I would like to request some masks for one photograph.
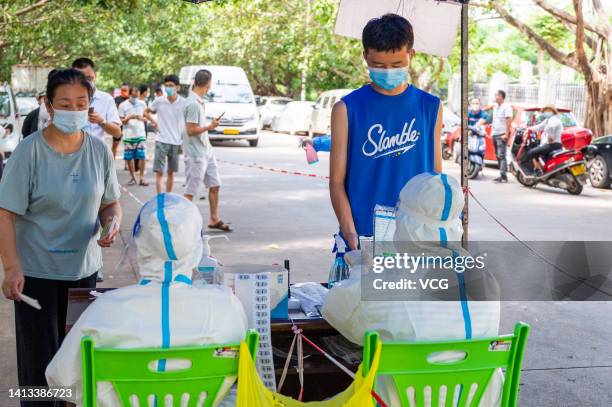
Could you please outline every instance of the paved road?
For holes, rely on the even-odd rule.
[[[232,222],[235,231],[230,234],[231,241],[211,240],[213,254],[226,263],[255,262],[266,264],[291,260],[293,281],[325,281],[332,259],[330,251],[336,223],[329,201],[326,177],[328,173],[328,154],[322,153],[318,164],[307,165],[303,151],[297,148],[297,137],[264,132],[258,148],[249,148],[246,143],[224,143],[216,148],[223,184],[221,195],[221,216],[227,222]],[[522,379],[520,406],[612,406],[612,347],[608,339],[612,326],[612,303],[527,302],[523,303],[505,302],[502,307],[502,332],[510,332],[515,322],[521,320],[532,324]],[[612,220],[612,191],[604,191],[586,187],[582,195],[576,197],[545,187],[526,189],[511,179],[510,183],[499,185],[492,182],[496,175],[496,169],[486,168],[482,177],[471,184],[472,191],[489,211],[522,240],[611,240]],[[0,387],[15,384],[16,380],[12,303],[0,298]],[[472,201],[470,223],[470,239],[475,240],[512,240],[511,236]],[[122,247],[118,245],[104,252],[105,286],[122,286],[136,281],[135,274],[127,261],[117,267]],[[135,186],[128,189],[135,197],[124,193],[121,200],[125,213],[122,235],[126,240],[139,207],[137,200],[144,201],[154,196],[154,186],[144,188]],[[455,177],[459,174],[458,166],[446,161],[444,170]],[[128,179],[121,160],[117,160],[121,182],[125,184]],[[198,200],[203,215],[208,213],[207,200]],[[183,175],[178,176],[176,192],[182,193]],[[0,393],[0,407],[11,406]],[[268,168],[288,170],[291,174],[272,171]],[[293,171],[316,176],[293,175]]]

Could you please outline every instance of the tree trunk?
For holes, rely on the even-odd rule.
[[[544,60],[545,55],[544,51],[540,48],[537,48],[537,60],[538,74],[540,79],[545,77],[546,74],[545,69],[545,58]]]
[[[612,93],[608,84],[594,81],[592,81],[586,85],[587,90],[585,119],[584,126],[592,130],[594,138],[612,134]]]

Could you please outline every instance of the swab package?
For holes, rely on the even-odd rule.
[[[231,288],[235,293],[235,280],[237,275],[244,274],[249,274],[270,273],[269,285],[270,293],[271,318],[288,319],[288,288],[289,280],[288,271],[283,267],[279,265],[235,264],[237,265],[225,266],[221,267],[215,277],[216,282]]]

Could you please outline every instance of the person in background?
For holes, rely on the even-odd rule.
[[[116,140],[121,140],[121,121],[118,114],[117,108],[111,95],[101,91],[95,87],[96,78],[97,74],[94,62],[88,58],[79,58],[72,62],[72,67],[82,72],[90,82],[94,90],[93,96],[90,103],[90,111],[85,129],[86,133],[103,140],[105,132],[109,134],[113,137],[113,147]],[[114,158],[116,155],[116,147],[112,150]]]
[[[118,348],[194,346],[233,343],[243,341],[247,331],[247,319],[239,299],[226,287],[215,285],[191,285],[192,270],[198,266],[203,249],[202,235],[203,219],[195,204],[176,194],[161,194],[145,203],[135,223],[133,241],[138,254],[140,282],[108,292],[98,298],[84,312],[68,334],[61,347],[45,371],[49,385],[77,387],[76,396],[82,394],[82,364],[80,343],[83,336],[92,335],[95,346]],[[120,405],[111,383],[99,383],[97,393],[99,407]],[[226,379],[214,405],[223,398],[236,377]],[[167,361],[165,368],[169,372],[181,361]],[[82,400],[72,398],[77,405],[82,405]],[[166,227],[167,236],[159,231]],[[184,311],[195,308],[195,313]],[[171,295],[163,295],[166,289]],[[163,313],[164,309],[170,310],[167,314]],[[161,326],[167,326],[165,333]]]
[[[363,54],[372,81],[344,97],[333,106],[331,120],[330,197],[340,228],[341,234],[352,251],[358,249],[358,236],[373,236],[374,205],[394,206],[397,202],[400,190],[415,175],[425,172],[440,172],[442,168],[441,145],[440,141],[442,130],[442,105],[439,98],[415,87],[409,83],[408,70],[414,56],[414,36],[411,24],[404,18],[395,14],[387,14],[367,22],[362,34]]]
[[[505,103],[506,93],[502,90],[498,90],[495,96],[496,102],[493,109],[493,113],[491,131],[496,156],[499,164],[500,172],[500,176],[493,181],[500,183],[508,183],[507,172],[507,162],[506,157],[507,143],[510,136],[512,127],[511,127],[513,115],[512,107],[509,104]]]
[[[146,108],[150,105],[148,100],[149,96],[149,90],[147,85],[143,84],[138,86],[139,94],[138,99],[145,104]],[[150,131],[150,121],[151,119],[148,113],[145,117],[145,138]],[[134,161],[135,172],[140,170],[140,164],[141,160],[137,158]],[[143,159],[143,164],[146,165],[146,157],[144,161]],[[146,174],[146,168],[145,171]],[[145,143],[146,145],[146,140]]]
[[[1,125],[0,126],[0,140],[11,135],[13,131],[13,125],[9,123]],[[4,167],[4,161],[5,157],[4,153],[0,150],[0,179],[1,181]]]
[[[118,110],[121,104],[129,98],[129,88],[130,90],[129,84],[123,82],[120,88],[120,92],[118,96],[114,97],[114,102]],[[113,154],[115,157],[120,142],[123,136],[123,124],[121,127],[121,136],[119,139],[113,138],[112,148]],[[128,162],[124,160],[124,170],[128,170]]]
[[[157,86],[159,87],[156,87],[154,92],[155,98],[161,97],[164,96],[163,90],[162,90],[161,86]]]
[[[534,175],[539,176],[543,176],[543,170],[539,158],[541,157],[546,159],[549,154],[554,151],[562,148],[561,138],[563,127],[562,123],[560,119],[558,110],[553,105],[548,105],[543,108],[541,112],[543,120],[538,124],[528,128],[529,131],[536,132],[543,130],[540,140],[540,146],[530,150],[527,155],[527,160],[531,160],[534,168]]]
[[[0,183],[0,252],[4,273],[2,292],[7,299],[14,301],[19,386],[46,386],[45,368],[59,348],[64,336],[69,288],[95,288],[97,272],[102,269],[101,247],[111,247],[120,228],[122,216],[119,186],[112,156],[102,139],[87,133],[84,129],[90,117],[88,111],[94,92],[91,82],[83,73],[75,69],[54,71],[48,78],[46,106],[50,114],[51,123],[19,143],[7,165],[5,176]],[[22,293],[39,301],[41,309],[36,309],[22,301]],[[46,402],[36,406],[51,406],[54,402]]]
[[[45,105],[46,93],[45,91],[41,91],[37,96],[37,100],[39,104],[39,107],[30,112],[26,117],[22,126],[22,134],[23,138],[24,138],[35,132],[39,129],[45,128],[50,119],[49,114],[46,109]]]
[[[139,94],[139,100],[140,100],[148,106],[149,90],[148,86],[146,84],[142,84],[138,86]]]
[[[219,119],[214,117],[209,124],[206,117],[204,97],[210,89],[212,76],[211,72],[207,70],[199,70],[195,75],[194,81],[184,114],[186,131],[184,135],[183,146],[184,146],[186,182],[185,198],[191,201],[197,196],[202,183],[209,189],[209,195],[210,215],[208,227],[228,232],[232,230],[230,226],[221,220],[218,213],[219,194],[221,183],[216,160],[213,149],[208,137],[208,131],[214,129],[219,126]]]
[[[118,108],[121,103],[122,103],[127,100],[130,96],[130,88],[129,84],[123,82],[120,88],[120,94],[114,98],[115,103]]]
[[[485,111],[481,109],[480,99],[476,97],[473,97],[470,103],[470,106],[468,110],[468,126],[479,126],[485,124],[488,116]]]
[[[179,165],[179,149],[182,143],[182,134],[184,131],[184,119],[183,115],[187,102],[185,98],[181,97],[178,93],[180,83],[179,78],[175,75],[169,75],[164,78],[164,88],[165,96],[156,98],[147,109],[146,113],[157,113],[157,124],[159,132],[156,136],[153,170],[156,174],[156,189],[158,194],[162,192],[163,173],[165,168],[167,169],[166,192],[173,192],[174,173],[178,171]]]
[[[140,186],[148,186],[144,179],[146,158],[146,136],[145,127],[146,119],[144,114],[147,107],[139,98],[139,89],[133,86],[129,90],[129,98],[119,105],[119,115],[123,124],[124,159],[128,165],[131,178],[127,185],[134,185],[137,183],[135,175],[135,159],[139,160],[139,173],[140,177],[138,182]]]

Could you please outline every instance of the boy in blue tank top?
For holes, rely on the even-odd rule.
[[[415,175],[425,172],[441,172],[442,160],[441,156],[442,108],[439,98],[419,89],[408,83],[408,69],[414,56],[412,27],[406,19],[396,14],[386,14],[381,17],[370,20],[363,30],[362,39],[364,50],[363,55],[368,67],[371,83],[354,91],[335,104],[332,110],[331,127],[332,139],[330,161],[330,196],[339,224],[341,233],[351,249],[357,249],[359,236],[373,236],[374,205],[396,206],[401,188]]]

